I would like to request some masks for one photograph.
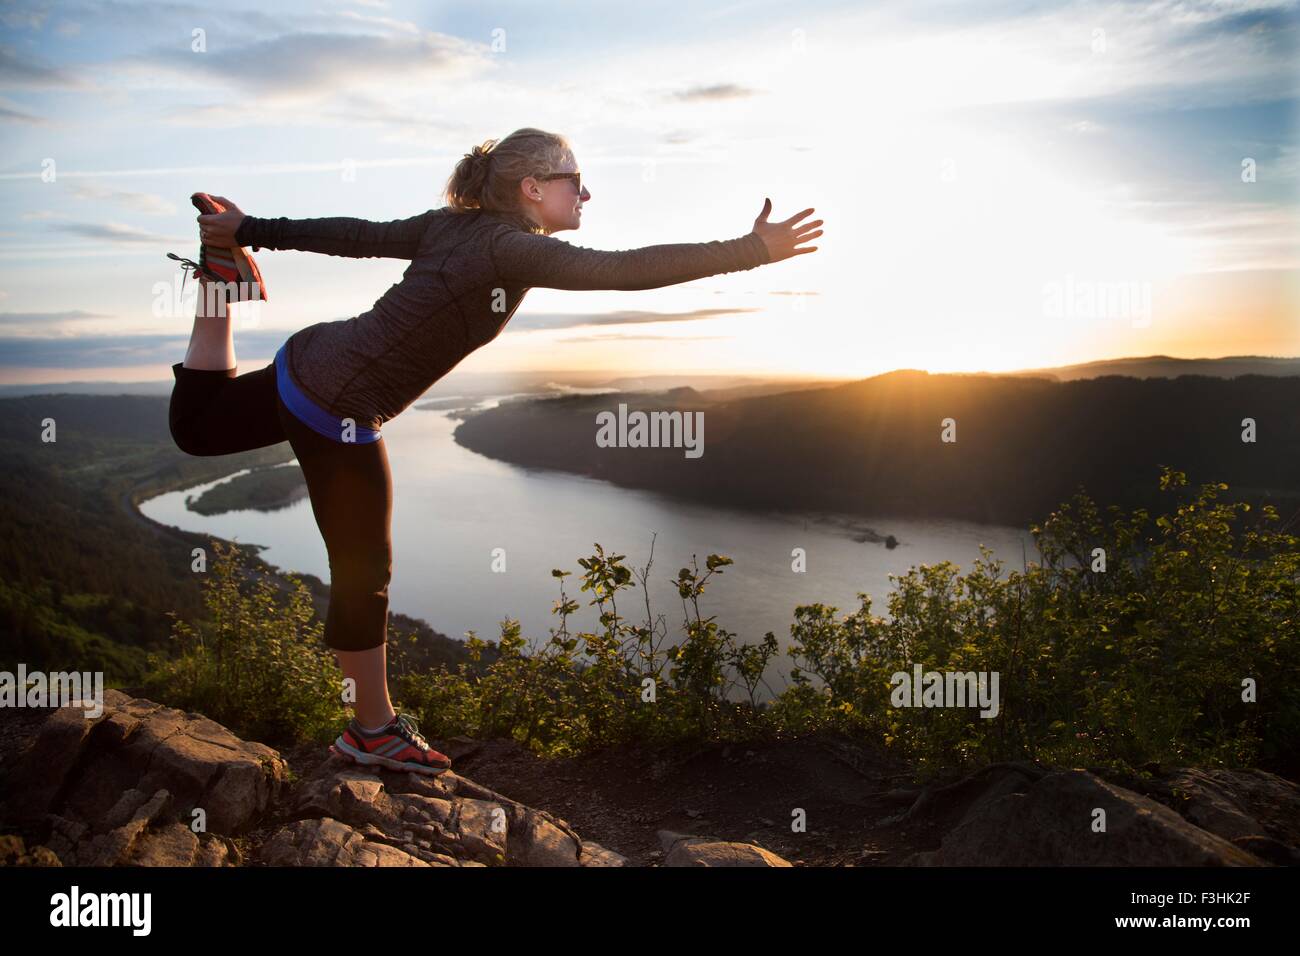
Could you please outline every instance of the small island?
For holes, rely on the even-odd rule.
[[[239,510],[275,511],[287,507],[309,494],[301,468],[295,462],[291,464],[259,468],[216,486],[196,497],[187,498],[186,503],[189,510],[208,516]]]

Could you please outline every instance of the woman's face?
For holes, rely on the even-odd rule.
[[[563,164],[551,175],[559,178],[526,177],[521,183],[525,212],[548,233],[580,228],[582,205],[591,197],[584,184],[581,188],[572,177],[561,174],[579,173],[579,167],[574,158],[570,155]]]

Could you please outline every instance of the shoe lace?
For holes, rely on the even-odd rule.
[[[415,718],[407,714],[397,714],[395,731],[421,750],[429,749],[429,745],[418,731],[418,724]]]
[[[168,252],[166,257],[180,262],[183,274],[181,293],[183,296],[187,277],[192,273],[197,276],[202,275],[206,276],[211,275],[201,265],[187,258]]]

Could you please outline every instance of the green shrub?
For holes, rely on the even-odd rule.
[[[268,577],[259,577],[247,594],[241,585],[248,573],[239,547],[214,540],[206,578],[201,584],[209,617],[193,625],[174,618],[172,636],[179,649],[172,657],[150,654],[152,669],[143,687],[146,694],[180,708],[200,712],[242,736],[282,746],[308,740],[331,741],[348,715],[341,702],[342,677],[331,651],[322,643],[323,623],[313,620],[314,610],[309,590],[295,575],[285,575],[293,590],[285,602]]]

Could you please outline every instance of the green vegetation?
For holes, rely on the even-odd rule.
[[[175,655],[150,654],[152,669],[142,688],[144,695],[187,710],[195,710],[251,739],[274,742],[331,739],[346,716],[341,700],[342,676],[322,636],[323,624],[316,618],[310,592],[298,577],[286,575],[293,589],[287,602],[282,602],[270,577],[260,577],[247,593],[240,583],[246,579],[244,563],[236,546],[214,541],[213,561],[201,587],[212,618],[192,625],[177,618],[172,635],[179,647]]]
[[[633,570],[599,546],[581,565],[580,588],[598,612],[601,631],[570,633],[566,620],[582,606],[564,588],[570,572],[557,569],[559,625],[539,648],[523,639],[517,620],[503,620],[499,642],[469,636],[470,662],[404,671],[398,683],[398,707],[416,714],[429,737],[508,735],[544,755],[571,754],[629,741],[742,740],[836,729],[870,739],[913,762],[923,774],[1020,756],[1066,765],[1111,766],[1140,772],[1151,764],[1258,765],[1294,773],[1300,726],[1300,539],[1281,528],[1275,509],[1219,500],[1227,486],[1216,482],[1191,493],[1184,473],[1164,468],[1159,488],[1170,505],[1154,519],[1144,510],[1100,512],[1083,491],[1033,529],[1044,563],[1008,573],[986,552],[965,575],[950,562],[918,567],[897,578],[885,618],[872,614],[869,595],[842,619],[822,603],[796,607],[788,652],[794,665],[794,686],[760,701],[761,676],[780,650],[771,631],[760,644],[744,645],[699,608],[708,584],[734,562],[715,554],[674,577],[685,612],[683,639],[672,645],[644,594],[654,557],[636,574],[643,593],[637,602]],[[338,675],[302,592],[280,611],[267,591],[239,592],[238,550],[219,551],[204,592],[210,620],[193,627],[177,620],[178,659],[158,662],[154,679],[173,705],[199,709],[244,735],[326,737],[342,717]],[[1001,713],[984,720],[975,708],[893,708],[890,677],[916,663],[926,669],[1000,673]],[[1258,702],[1242,701],[1244,679],[1256,682]],[[643,625],[625,613],[629,602],[645,606]],[[1106,571],[1092,571],[1096,547],[1105,549]]]
[[[167,429],[167,400],[158,397],[55,394],[0,400],[0,571],[0,669],[13,671],[19,661],[32,670],[103,670],[106,686],[132,685],[147,671],[146,652],[166,647],[171,626],[167,612],[196,617],[203,608],[197,576],[190,571],[191,549],[208,545],[206,537],[156,526],[133,510],[135,501],[217,478],[241,468],[263,466],[293,458],[288,443],[225,457],[189,457],[174,446]],[[42,441],[46,419],[57,422],[57,442]]]

